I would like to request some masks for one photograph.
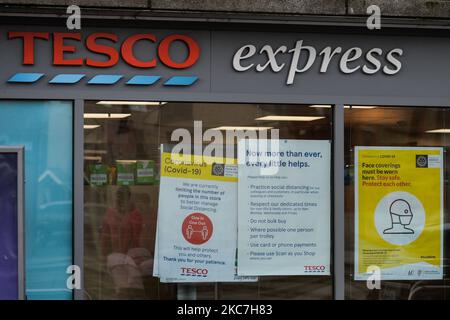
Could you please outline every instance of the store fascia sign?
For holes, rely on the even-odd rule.
[[[36,41],[51,41],[53,52],[52,66],[84,66],[98,68],[111,68],[118,64],[120,60],[137,69],[151,69],[157,67],[160,63],[171,69],[188,69],[196,64],[201,55],[200,46],[196,40],[189,36],[180,34],[174,34],[158,39],[153,33],[137,34],[131,35],[122,41],[119,51],[114,45],[119,41],[119,37],[113,33],[91,33],[82,40],[82,33],[50,32],[8,32],[8,40],[20,39],[23,45],[22,64],[29,66],[35,64],[35,47]],[[316,62],[320,64],[320,73],[325,74],[333,63],[337,63],[340,71],[345,74],[350,74],[360,71],[367,75],[382,73],[388,75],[395,75],[401,70],[402,66],[401,58],[403,54],[403,49],[397,48],[386,51],[380,48],[373,48],[365,52],[360,47],[353,47],[345,50],[341,47],[334,47],[329,46],[319,49],[309,45],[305,45],[303,40],[298,40],[291,49],[284,45],[275,48],[268,44],[258,48],[252,44],[246,44],[237,49],[232,58],[232,68],[239,73],[254,70],[259,73],[269,69],[275,73],[287,71],[286,85],[293,85],[296,75],[308,72]],[[134,53],[134,46],[141,41],[148,41],[156,44],[156,58],[144,61],[136,57]],[[181,42],[185,44],[188,53],[184,61],[177,61],[170,55],[170,48],[174,42]],[[102,59],[91,57],[78,57],[66,58],[67,53],[76,56],[77,50],[76,42],[82,42],[88,51],[106,57]],[[279,58],[286,55],[290,56],[290,63],[280,62]],[[264,56],[265,63],[257,63],[253,61],[258,56]],[[112,44],[107,46],[104,41],[108,41]]]
[[[365,52],[359,47],[353,47],[345,50],[339,46],[334,48],[330,46],[317,50],[314,46],[305,45],[303,40],[298,40],[291,49],[284,45],[274,49],[272,46],[267,44],[259,48],[252,44],[248,44],[241,47],[234,53],[232,65],[235,71],[242,72],[253,70],[257,72],[262,72],[268,69],[276,73],[287,70],[287,74],[286,85],[292,85],[297,75],[309,71],[316,62],[320,64],[320,74],[326,74],[330,68],[330,64],[338,63],[339,70],[345,74],[351,74],[360,71],[367,75],[373,75],[379,73],[383,73],[387,75],[395,75],[401,70],[402,66],[401,57],[403,54],[403,50],[399,48],[392,49],[387,52],[380,48],[373,48]],[[264,55],[266,58],[266,62],[257,64],[251,61],[258,55]],[[278,58],[285,55],[290,55],[290,64],[280,63]]]
[[[85,38],[84,45],[90,52],[106,56],[107,60],[97,60],[91,57],[66,59],[64,55],[69,53],[76,54],[77,49],[73,41],[77,42],[81,42],[82,38],[81,33],[64,33],[56,32],[52,34],[53,54],[53,66],[86,66],[102,68],[114,67],[119,62],[120,58],[130,66],[138,68],[152,68],[156,67],[158,63],[156,58],[145,61],[138,59],[133,52],[134,46],[140,41],[146,40],[154,43],[158,42],[157,53],[160,62],[172,69],[185,69],[194,65],[199,58],[200,54],[200,49],[198,43],[192,38],[188,36],[179,34],[169,35],[158,41],[155,35],[150,33],[130,35],[121,43],[120,52],[114,47],[99,43],[98,40],[107,40],[113,43],[117,43],[119,39],[117,35],[112,33],[92,33]],[[35,57],[34,46],[37,39],[49,41],[51,34],[47,32],[8,32],[8,40],[20,38],[23,42],[23,65],[34,65],[35,61]],[[188,51],[188,57],[183,61],[179,62],[172,59],[169,52],[170,47],[174,41],[180,41],[186,44]],[[72,40],[71,44],[67,43]]]
[[[71,67],[84,67],[97,68],[97,70],[106,70],[115,66],[121,61],[138,70],[150,70],[162,64],[170,70],[179,70],[188,69],[195,65],[200,57],[200,47],[197,41],[189,36],[181,34],[172,34],[159,39],[153,33],[132,34],[122,41],[118,50],[117,45],[120,37],[114,33],[92,33],[86,36],[76,32],[12,32],[8,33],[8,40],[21,41],[23,46],[22,57],[22,66],[34,66],[36,61],[36,54],[35,49],[37,41],[46,41],[52,44],[52,65],[56,67],[60,66]],[[87,84],[113,85],[119,82],[125,75],[120,74],[106,74],[100,71],[88,80]],[[163,86],[192,86],[198,79],[198,75],[178,75],[174,75],[164,80]],[[56,75],[49,80],[49,84],[74,84],[80,82],[87,74],[64,73]],[[153,54],[153,58],[146,60],[139,59],[136,55],[134,50],[137,42],[146,41],[156,44]],[[138,74],[128,76],[127,85],[152,85],[160,80],[163,76],[157,75],[146,75]],[[8,83],[33,83],[44,77],[45,73],[17,73],[9,78]],[[181,61],[173,57],[171,47],[176,42],[182,42],[187,47],[187,56]],[[82,57],[79,49],[82,44],[89,53]]]

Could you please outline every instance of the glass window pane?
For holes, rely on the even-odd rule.
[[[1,236],[0,247],[0,275],[0,300],[14,300],[19,299],[22,294],[19,292],[20,280],[19,270],[23,257],[20,256],[20,240],[18,236],[18,231],[20,215],[18,201],[22,196],[19,191],[18,176],[22,166],[20,158],[17,153],[6,152],[0,146],[0,232]]]
[[[448,249],[444,246],[449,236],[445,222],[448,218],[447,201],[448,158],[446,152],[449,142],[447,138],[449,113],[445,108],[411,107],[355,106],[345,108],[345,149],[346,173],[345,188],[346,240],[346,297],[350,299],[445,299],[449,296],[446,275]],[[362,272],[376,276],[367,269],[376,266],[381,274],[380,289],[372,289],[375,282],[366,282],[367,276],[363,277]]]
[[[184,298],[203,299],[332,299],[332,277],[323,275],[293,276],[263,276],[256,282],[225,283],[221,282],[168,284],[160,282],[158,278],[153,277],[153,267],[155,256],[155,245],[160,187],[158,175],[146,178],[137,176],[137,170],[148,168],[159,172],[161,157],[160,146],[174,144],[170,137],[175,129],[185,129],[194,137],[194,121],[201,121],[201,135],[208,129],[217,128],[225,132],[225,127],[269,127],[279,129],[280,139],[306,140],[331,140],[331,106],[247,104],[183,103],[169,102],[142,104],[91,101],[85,104],[85,184],[84,188],[85,210],[85,287],[91,299],[180,299]],[[272,118],[261,120],[264,116],[292,116],[297,118]],[[226,148],[237,148],[236,141],[227,141]],[[158,230],[168,233],[172,230]]]
[[[7,146],[17,145],[25,147],[24,155],[25,159],[25,233],[26,295],[28,299],[72,299],[72,290],[67,289],[66,284],[67,277],[66,268],[72,264],[72,226],[73,200],[72,186],[73,182],[72,155],[72,103],[59,101],[0,101],[0,145]]]

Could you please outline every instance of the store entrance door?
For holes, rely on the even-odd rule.
[[[0,284],[0,300],[15,300],[24,299],[24,278],[23,239],[24,235],[23,230],[23,147],[0,147]]]

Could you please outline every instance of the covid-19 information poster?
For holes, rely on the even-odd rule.
[[[235,159],[217,158],[194,156],[189,157],[188,161],[175,162],[170,152],[163,152],[161,160],[161,172],[157,238],[156,245],[157,258],[155,259],[154,274],[164,282],[216,282],[255,281],[257,278],[246,278],[237,276],[236,264],[237,236],[237,167]]]
[[[378,269],[381,280],[412,280],[443,279],[442,257],[443,251],[443,149],[431,147],[367,147],[359,146],[355,150],[355,280],[366,280]]]
[[[238,211],[238,275],[330,275],[330,184],[331,142],[326,140],[280,140],[278,147],[273,147],[271,140],[241,139],[238,145],[239,152]],[[268,144],[267,149],[263,144]]]

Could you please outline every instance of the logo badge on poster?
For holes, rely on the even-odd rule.
[[[428,168],[428,156],[426,155],[416,155],[416,167],[419,168]]]
[[[225,166],[224,164],[214,163],[212,165],[212,170],[211,174],[214,176],[224,176],[225,170]]]
[[[190,243],[190,244],[199,245],[206,243],[211,237],[213,232],[213,226],[212,222],[209,217],[204,214],[200,213],[192,213],[187,216],[184,220],[182,224],[182,233],[186,241]]]

